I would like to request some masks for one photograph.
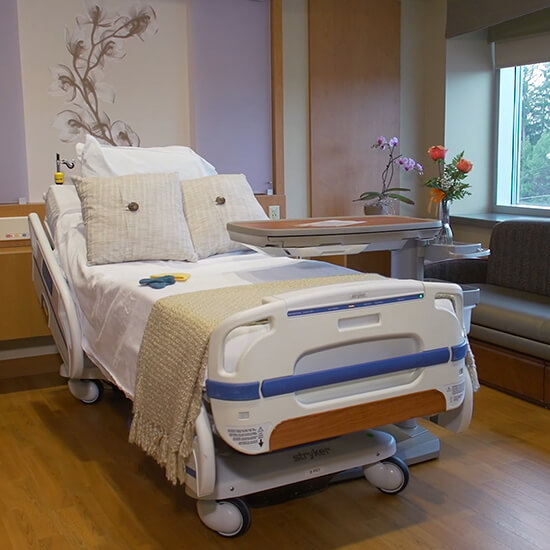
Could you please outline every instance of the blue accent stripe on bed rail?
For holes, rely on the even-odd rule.
[[[259,399],[260,397],[260,382],[240,383],[232,383],[215,381],[208,379],[206,382],[206,389],[207,395],[211,398],[220,399],[230,401],[245,401]]]
[[[447,363],[449,360],[456,361],[463,359],[466,355],[469,344],[465,341],[460,344],[449,348],[439,348],[398,357],[333,368],[314,372],[269,379],[262,382],[260,396],[260,382],[238,383],[223,382],[207,380],[206,385],[207,395],[211,398],[230,401],[243,401],[256,400],[262,397],[271,397],[354,380]]]
[[[230,401],[241,401],[258,400],[261,396],[270,397],[323,386],[386,374],[446,363],[451,359],[451,350],[447,347],[430,350],[398,357],[333,368],[314,372],[269,379],[262,382],[260,396],[260,382],[236,383],[207,380],[206,385],[207,395],[211,398]],[[462,353],[464,344],[452,347],[454,353]]]
[[[269,397],[349,381],[402,371],[416,368],[425,367],[448,362],[451,357],[449,347],[436,349],[408,355],[342,367],[266,380],[262,384],[262,396]]]
[[[468,350],[468,343],[465,339],[461,344],[454,346],[451,347],[452,355],[451,360],[453,361],[457,361],[465,358],[466,355]]]
[[[407,301],[421,299],[425,296],[422,292],[418,294],[415,294],[382,299],[370,300],[350,303],[338,304],[327,306],[290,310],[286,313],[288,317],[295,317],[299,316],[345,310],[374,306]]]

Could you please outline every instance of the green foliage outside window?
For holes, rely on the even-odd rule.
[[[550,206],[550,63],[541,63],[539,64],[522,66],[521,71],[522,88],[521,119],[521,150],[519,196],[519,204],[531,205]]]

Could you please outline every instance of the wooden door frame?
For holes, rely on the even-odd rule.
[[[283,13],[282,4],[283,0],[271,0],[270,7],[271,48],[271,69],[272,137],[273,191],[275,195],[284,195],[285,191],[284,166],[284,98],[283,75]]]

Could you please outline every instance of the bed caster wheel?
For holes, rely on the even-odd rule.
[[[383,460],[383,461],[363,467],[363,472],[366,479],[379,490],[386,494],[396,494],[404,490],[408,484],[410,476],[408,466],[404,461],[397,457],[393,456]]]
[[[68,386],[71,393],[74,397],[86,404],[93,404],[99,402],[103,395],[104,388],[102,382],[99,380],[85,380],[69,379]]]
[[[224,537],[236,537],[242,535],[247,532],[251,524],[251,513],[249,507],[244,500],[235,497],[235,499],[216,501],[198,500],[196,505],[198,514],[202,522],[208,527]]]

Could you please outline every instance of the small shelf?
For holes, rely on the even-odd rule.
[[[432,262],[452,259],[465,258],[482,258],[490,255],[490,249],[483,247],[481,243],[463,243],[457,242],[452,244],[431,244],[427,247],[426,247],[424,256],[426,261]]]

